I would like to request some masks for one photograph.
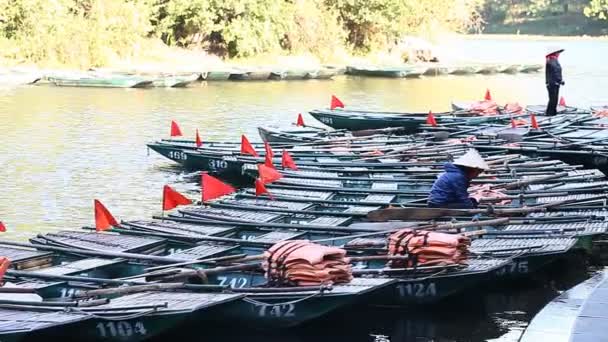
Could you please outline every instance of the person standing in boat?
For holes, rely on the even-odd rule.
[[[546,115],[553,116],[557,114],[557,109],[560,86],[565,85],[562,76],[562,69],[558,60],[559,56],[564,50],[559,48],[550,48],[547,50],[546,61],[546,83],[549,99],[546,111]]]
[[[474,198],[470,197],[468,190],[471,180],[479,176],[482,172],[490,169],[488,165],[475,149],[470,149],[468,152],[451,163],[444,164],[445,172],[440,175],[433,185],[427,203],[428,207],[435,208],[469,209],[477,207],[478,201]]]

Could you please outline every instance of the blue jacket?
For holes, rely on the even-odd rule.
[[[477,207],[477,201],[469,197],[468,190],[470,182],[463,169],[451,163],[446,163],[444,166],[445,170],[434,183],[431,190],[428,201],[428,205],[432,207],[444,207],[466,209]]]

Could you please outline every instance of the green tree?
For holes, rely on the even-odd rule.
[[[584,9],[584,14],[589,17],[595,17],[603,20],[608,19],[608,0],[591,0],[589,4]]]

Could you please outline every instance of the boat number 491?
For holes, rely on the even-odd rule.
[[[170,159],[179,160],[186,160],[187,158],[187,154],[181,151],[170,151],[169,150],[168,155]]]
[[[133,322],[125,321],[109,321],[107,322],[101,322],[96,325],[99,335],[103,338],[129,337],[138,336],[136,335],[144,336],[148,333],[142,321]]]

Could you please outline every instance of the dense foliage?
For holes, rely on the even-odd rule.
[[[476,23],[476,8],[480,0],[222,0],[0,0],[0,48],[4,56],[31,61],[54,61],[58,63],[84,66],[105,64],[114,58],[123,58],[137,54],[145,38],[161,38],[166,44],[187,47],[199,47],[223,56],[244,57],[267,53],[310,53],[324,58],[341,49],[351,52],[365,52],[388,47],[405,34],[422,32],[438,28],[453,30],[465,29]]]
[[[596,17],[604,20],[608,19],[608,0],[591,0],[588,6],[584,10],[585,15],[591,17]]]

